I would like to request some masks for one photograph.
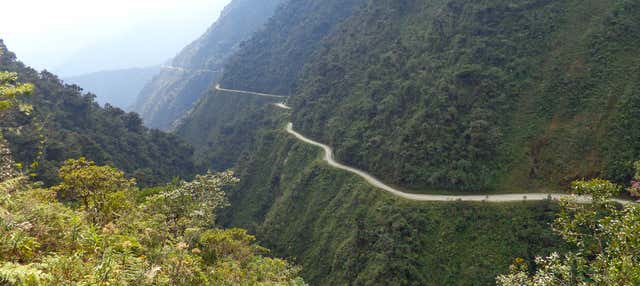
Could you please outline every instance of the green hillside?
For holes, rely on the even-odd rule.
[[[286,1],[277,11],[273,18],[268,21],[263,30],[257,33],[247,41],[242,44],[240,48],[225,64],[225,71],[221,80],[225,87],[240,89],[249,87],[255,90],[284,94],[292,94],[296,92],[299,75],[316,50],[322,47],[322,40],[337,29],[337,25],[352,14],[355,10],[364,4],[367,0],[339,0],[305,1]]]
[[[289,257],[303,266],[302,276],[313,285],[491,285],[498,274],[506,272],[514,257],[523,257],[531,262],[535,256],[564,248],[558,237],[553,234],[549,226],[555,215],[558,206],[549,202],[500,204],[478,203],[415,203],[395,198],[368,185],[358,177],[330,168],[321,160],[320,149],[301,143],[284,132],[283,126],[289,118],[288,113],[267,104],[271,99],[219,92],[208,101],[220,108],[220,112],[211,113],[207,122],[217,123],[210,139],[218,144],[208,146],[205,158],[218,168],[220,162],[230,164],[233,155],[236,159],[235,171],[241,179],[239,185],[229,192],[231,207],[223,211],[220,219],[224,226],[247,228],[278,256]],[[203,126],[195,126],[188,134]]]
[[[640,47],[640,5],[633,1],[493,1],[371,1],[364,11],[349,19],[341,28],[340,34],[329,38],[321,52],[309,65],[296,96],[292,100],[295,122],[304,133],[335,146],[337,154],[343,161],[370,171],[392,183],[417,189],[482,190],[530,190],[550,188],[556,189],[575,179],[600,175],[613,178],[628,177],[632,161],[640,155],[639,137],[631,127],[639,124],[631,106],[640,98],[638,91],[638,54]]]
[[[495,191],[558,189],[577,178],[603,176],[622,181],[629,178],[630,164],[640,153],[633,106],[638,97],[638,13],[638,4],[632,1],[493,1],[370,1],[346,18],[317,18],[331,11],[310,12],[306,18],[297,6],[312,7],[319,4],[313,1],[287,5],[293,18],[283,12],[236,55],[228,64],[222,83],[232,88],[293,94],[294,122],[304,133],[334,146],[341,160],[371,172],[391,183],[418,190]],[[329,34],[310,40],[293,33],[283,35],[282,31],[311,29],[316,23],[329,23]],[[344,10],[328,2],[321,7],[328,9]]]
[[[282,0],[233,0],[225,8],[219,17],[203,35],[184,48],[171,62],[170,66],[165,67],[141,90],[132,110],[139,113],[147,126],[167,130],[175,127],[175,122],[184,116],[208,90],[213,82],[219,80],[224,63],[230,57],[237,51],[241,43],[246,40],[258,30],[262,28],[264,24],[273,14]]]
[[[268,98],[238,95],[233,93],[212,91],[195,106],[190,115],[185,118],[176,132],[179,137],[186,138],[196,149],[195,158],[199,164],[220,171],[233,167],[239,159],[254,143],[255,133],[259,131],[260,122],[274,122],[267,114],[276,108],[268,105],[277,101],[272,98]],[[211,112],[212,108],[216,112]]]
[[[0,238],[0,285],[305,285],[455,285],[465,286],[636,285],[640,282],[640,204],[613,199],[621,195],[640,196],[640,0],[232,0],[213,27],[183,50],[142,91],[135,108],[141,115],[97,104],[94,96],[46,71],[38,72],[19,62],[0,40],[0,72],[0,89]],[[142,126],[172,129],[173,135]],[[573,202],[566,193],[579,194]]]
[[[330,168],[322,161],[319,149],[299,142],[283,131],[280,111],[272,108],[273,120],[266,120],[259,125],[261,132],[255,139],[255,148],[241,158],[235,170],[242,180],[229,194],[232,207],[224,211],[221,220],[225,225],[247,228],[277,255],[290,257],[303,266],[302,277],[312,285],[492,285],[496,275],[506,272],[514,257],[522,257],[530,261],[536,256],[560,249],[562,245],[548,226],[555,216],[557,206],[549,202],[500,204],[482,203],[415,203],[396,198],[368,185],[356,176]]]
[[[15,55],[7,50],[0,40],[0,70],[16,72],[20,81],[35,84],[34,95],[26,96],[23,100],[33,105],[35,109],[32,116],[25,116],[20,113],[11,114],[2,124],[5,139],[10,143],[15,159],[26,167],[33,162],[39,163],[34,171],[37,175],[36,179],[52,184],[58,181],[57,170],[62,162],[68,159],[84,156],[100,164],[111,164],[122,169],[129,175],[136,178],[139,184],[146,186],[169,182],[175,177],[188,178],[196,172],[196,168],[192,161],[193,148],[178,137],[144,127],[138,115],[133,113],[126,113],[120,109],[108,106],[102,109],[94,100],[96,96],[82,93],[78,86],[65,84],[55,75],[45,71],[38,72],[17,61]]]
[[[222,217],[224,224],[249,228],[278,254],[292,257],[303,266],[303,278],[315,285],[492,285],[497,274],[506,272],[514,257],[533,258],[565,247],[549,228],[558,206],[548,203],[412,203],[391,197],[347,173],[329,168],[320,159],[319,149],[299,143],[283,131],[286,121],[292,121],[299,132],[335,148],[338,160],[372,173],[388,184],[422,192],[516,192],[561,191],[573,179],[602,176],[625,182],[631,177],[631,163],[640,156],[638,64],[640,5],[633,1],[454,0],[412,1],[371,0],[352,3],[350,12],[334,1],[300,0],[284,5],[269,23],[226,64],[222,87],[290,95],[291,112],[269,106],[267,99],[217,91],[200,102],[176,133],[194,144],[206,163],[219,169],[234,165],[242,183],[230,193],[232,206]],[[310,38],[290,31],[310,31],[316,22],[327,32]]]

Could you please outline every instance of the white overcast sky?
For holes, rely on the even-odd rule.
[[[167,59],[173,56],[179,49],[198,37],[216,20],[222,9],[231,0],[10,0],[2,2],[0,14],[0,36],[11,50],[15,52],[22,61],[38,69],[46,68],[51,69],[69,59],[77,51],[123,35],[133,30],[157,33],[170,27],[172,31],[181,31],[167,38],[167,45],[174,45],[177,50],[172,54],[166,55]]]

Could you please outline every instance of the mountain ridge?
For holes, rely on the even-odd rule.
[[[374,188],[353,174],[333,169],[322,161],[321,149],[301,143],[283,129],[287,122],[295,122],[297,132],[334,148],[336,159],[345,165],[364,170],[391,186],[450,194],[509,193],[545,189],[559,192],[575,179],[602,176],[626,182],[630,174],[630,164],[640,156],[637,109],[640,98],[635,78],[638,42],[638,5],[630,1],[529,0],[517,2],[502,0],[476,1],[464,0],[419,1],[365,0],[350,11],[332,11],[343,7],[332,1],[303,0],[287,5],[227,63],[220,83],[223,88],[289,95],[286,105],[292,107],[291,116],[273,107],[278,99],[230,94],[228,90],[212,90],[175,132],[195,146],[197,157],[213,169],[234,167],[242,182],[228,194],[233,205],[222,216],[225,225],[244,227],[259,235],[276,254],[293,257],[304,266],[303,275],[308,282],[320,285],[493,285],[497,273],[507,272],[514,256],[531,262],[534,256],[563,250],[565,246],[548,228],[559,208],[553,201],[494,204],[479,202],[406,202]],[[328,32],[312,39],[293,33],[283,35],[282,31],[305,31],[316,24]],[[304,7],[322,7],[318,13]]]
[[[194,105],[220,76],[224,61],[235,52],[239,44],[250,36],[266,22],[278,6],[281,0],[233,0],[225,8],[216,22],[199,38],[184,48],[171,62],[171,67],[166,67],[145,86],[138,96],[132,110],[138,112],[147,126],[164,130],[170,129],[175,121],[179,119],[194,106]]]
[[[35,84],[34,94],[20,99],[34,107],[31,117],[18,113],[11,113],[8,120],[3,123],[3,137],[8,141],[14,157],[26,167],[33,162],[37,163],[32,171],[37,175],[34,179],[42,181],[48,186],[58,182],[58,168],[66,159],[76,159],[83,156],[100,164],[110,164],[122,169],[130,177],[135,178],[141,186],[148,186],[170,182],[175,177],[190,178],[199,168],[192,162],[193,147],[176,136],[144,127],[138,115],[134,113],[127,113],[120,109],[112,106],[100,107],[94,100],[94,95],[83,92],[79,86],[66,84],[55,75],[46,71],[39,72],[18,61],[15,54],[11,53],[0,39],[0,48],[3,52],[0,58],[0,70],[16,72],[20,81]]]

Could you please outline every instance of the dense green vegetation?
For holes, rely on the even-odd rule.
[[[141,192],[135,186],[135,182],[126,178],[122,172],[110,166],[99,166],[83,159],[66,161],[60,170],[61,184],[49,189],[42,189],[28,184],[20,177],[0,178],[0,247],[0,284],[5,285],[241,285],[305,285],[297,275],[300,269],[283,260],[263,256],[269,251],[255,243],[255,238],[242,229],[220,229],[213,225],[216,211],[228,205],[223,189],[237,181],[230,172],[198,176],[192,182],[182,182]],[[4,146],[0,144],[2,163],[10,162]],[[55,197],[73,198],[68,206],[61,204]]]
[[[31,185],[11,167],[15,165],[0,139],[0,236],[8,238],[0,242],[0,284],[107,284],[224,285],[265,283],[302,284],[299,274],[315,285],[491,285],[497,281],[503,285],[555,285],[570,284],[633,285],[639,283],[638,207],[620,207],[606,201],[621,188],[606,180],[576,181],[573,191],[595,195],[595,204],[583,205],[570,202],[470,203],[420,203],[403,200],[371,187],[357,176],[328,167],[321,159],[320,150],[291,138],[282,128],[291,120],[301,132],[335,147],[340,160],[371,172],[391,184],[428,191],[506,191],[558,189],[577,178],[602,176],[623,183],[635,177],[628,191],[636,196],[640,189],[640,162],[634,175],[631,166],[640,156],[640,3],[632,0],[427,0],[302,0],[285,2],[262,30],[257,20],[267,21],[267,14],[253,15],[257,2],[275,8],[276,1],[235,0],[219,23],[174,60],[175,67],[156,82],[161,97],[147,99],[167,110],[179,105],[184,110],[205,94],[181,122],[176,132],[198,148],[194,157],[209,168],[220,171],[233,167],[238,180],[229,172],[207,174],[155,188],[138,189],[132,177],[146,186],[193,173],[192,149],[173,136],[143,128],[139,117],[109,106],[100,108],[76,86],[65,86],[51,73],[38,73],[20,64],[10,52],[0,58],[0,68],[16,72],[36,88],[28,104],[18,104],[10,94],[29,93],[30,86],[20,86],[10,73],[0,73],[0,81],[10,83],[0,99],[1,117],[11,126],[5,133],[23,167],[54,187]],[[221,77],[223,87],[288,94],[292,112],[269,106],[275,99],[218,91],[201,92]],[[303,269],[265,255],[267,251],[256,243],[256,237],[278,257],[292,257]],[[226,64],[222,63],[253,30],[257,32]],[[241,23],[244,33],[233,33]],[[224,64],[224,75],[217,71]]]
[[[7,110],[17,106],[20,112],[28,114],[32,112],[32,106],[28,106],[20,102],[21,96],[30,95],[33,91],[34,86],[32,84],[19,82],[17,73],[2,71],[0,73],[0,117],[3,121],[9,119]],[[1,56],[1,49],[0,54]]]
[[[279,9],[263,30],[257,33],[250,39],[242,44],[238,51],[227,61],[222,79],[223,86],[236,89],[253,90],[282,94],[293,94],[297,89],[298,77],[304,66],[308,62],[315,51],[322,46],[322,40],[335,29],[338,24],[353,13],[353,11],[363,4],[366,0],[305,0],[301,1],[286,1]]]
[[[190,161],[192,150],[176,138],[141,126],[140,118],[109,106],[102,110],[76,86],[65,86],[51,73],[38,73],[17,62],[9,52],[0,59],[0,68],[17,72],[23,79],[36,85],[30,104],[17,104],[12,94],[29,93],[29,85],[20,86],[9,72],[0,76],[12,89],[3,89],[0,108],[9,128],[5,134],[24,166],[53,187],[51,189],[29,184],[11,169],[14,164],[0,140],[0,284],[70,284],[237,285],[263,283],[303,284],[299,274],[315,285],[491,285],[497,275],[507,272],[514,256],[518,258],[510,273],[497,278],[501,285],[540,285],[545,278],[553,281],[542,285],[585,283],[631,285],[638,283],[637,207],[622,208],[604,201],[620,188],[606,181],[582,181],[574,184],[574,190],[595,195],[596,204],[549,203],[408,203],[371,187],[356,176],[329,168],[320,159],[319,149],[299,143],[282,131],[284,123],[291,119],[302,132],[336,147],[340,160],[371,171],[394,185],[461,191],[556,188],[578,177],[602,175],[623,182],[632,177],[631,162],[640,157],[638,59],[640,5],[632,1],[464,0],[407,1],[371,0],[338,1],[295,0],[279,8],[272,20],[228,62],[222,85],[233,88],[294,94],[289,103],[295,107],[291,114],[269,106],[273,99],[211,91],[181,123],[178,133],[199,148],[196,155],[200,162],[218,171],[234,166],[240,182],[230,172],[199,176],[165,186],[139,190],[127,174],[145,185],[187,176],[196,170]],[[196,45],[175,60],[201,70],[174,72],[172,80],[191,102],[214,80],[207,71],[222,64]],[[216,215],[228,203],[223,190],[228,189],[230,207],[221,211],[221,225],[248,228],[277,256],[293,257],[304,269],[267,256],[254,237],[241,229],[221,229],[215,225]],[[638,193],[638,183],[632,183],[629,192]],[[90,159],[64,160],[86,154]],[[104,164],[120,165],[126,173]]]
[[[78,86],[64,84],[54,75],[45,71],[39,73],[16,60],[15,56],[0,41],[0,69],[17,73],[21,82],[30,82],[35,86],[32,96],[25,97],[24,101],[33,106],[33,112],[26,114],[18,108],[13,109],[2,117],[2,131],[12,150],[17,161],[22,163],[25,168],[30,167],[37,175],[36,179],[44,182],[48,185],[57,182],[57,170],[61,163],[67,159],[84,156],[101,164],[111,164],[122,169],[130,176],[135,178],[140,185],[147,186],[170,181],[175,177],[187,178],[196,172],[196,168],[192,162],[193,148],[175,136],[145,128],[137,114],[125,112],[109,105],[102,108],[94,101],[94,96],[90,94],[83,94]]]
[[[304,134],[335,147],[340,160],[369,171],[391,184],[427,191],[520,191],[557,190],[577,178],[603,176],[624,182],[631,177],[630,164],[640,156],[638,125],[638,89],[639,7],[634,1],[457,0],[409,1],[374,0],[351,2],[300,0],[282,6],[271,21],[233,56],[226,65],[222,85],[228,88],[288,94],[293,113],[258,106],[268,100],[218,92],[200,103],[177,131],[195,145],[207,165],[224,168],[234,165],[241,182],[230,194],[231,207],[220,217],[225,225],[249,228],[279,255],[295,257],[304,267],[302,275],[314,285],[491,285],[498,273],[506,273],[513,257],[522,257],[535,270],[534,256],[573,250],[549,227],[560,208],[552,203],[481,204],[463,203],[434,204],[405,202],[370,187],[358,178],[324,166],[317,149],[296,142],[282,130],[289,119]]]
[[[199,99],[204,96],[213,83],[218,80],[224,63],[238,48],[241,42],[247,39],[255,32],[260,29],[273,13],[282,0],[233,0],[225,8],[220,17],[201,37],[186,47],[172,60],[171,67],[163,69],[140,93],[133,110],[140,114],[147,126],[164,130],[172,128],[175,121],[179,119],[196,104]]]
[[[255,135],[264,124],[271,125],[275,122],[281,122],[278,118],[287,115],[281,110],[269,105],[278,101],[278,99],[217,91],[211,91],[207,97],[203,98],[181,124],[175,133],[179,136],[184,138],[196,148],[196,153],[194,157],[200,165],[219,171],[233,167],[239,159],[254,143]],[[283,115],[274,118],[272,114]],[[211,112],[212,108],[216,112]]]
[[[621,0],[599,1],[492,0],[392,1],[381,0],[333,2],[307,0],[290,2],[282,7],[264,29],[245,44],[226,66],[222,82],[227,87],[295,95],[289,100],[294,109],[293,123],[304,133],[333,146],[341,160],[372,172],[391,183],[415,189],[465,191],[492,190],[498,191],[560,189],[576,178],[602,176],[621,181],[629,178],[630,164],[640,153],[637,129],[638,63],[640,21],[637,2]]]
[[[243,227],[256,234],[267,247],[272,248],[275,254],[295,258],[304,268],[301,276],[314,285],[491,285],[497,274],[506,272],[513,257],[524,257],[532,261],[535,254],[562,250],[558,237],[554,235],[548,225],[553,219],[558,207],[552,203],[477,204],[469,203],[414,203],[395,198],[366,184],[359,177],[327,167],[320,159],[320,149],[299,142],[285,133],[280,122],[272,125],[262,123],[252,151],[245,154],[236,168],[237,174],[242,180],[229,194],[232,206],[221,214],[221,220],[225,225]]]
[[[640,211],[640,206],[633,204],[626,205],[621,208],[615,203],[608,200],[619,194],[621,187],[605,180],[596,179],[589,181],[577,181],[572,184],[572,191],[577,194],[585,194],[592,195],[595,203],[586,205],[570,200],[562,201],[562,210],[554,224],[554,229],[568,242],[574,245],[576,250],[565,254],[553,253],[549,256],[536,258],[536,270],[530,274],[524,260],[520,258],[511,266],[509,274],[499,276],[497,280],[498,284],[504,286],[595,285],[640,285],[640,279]]]
[[[524,257],[531,262],[535,254],[544,254],[565,249],[548,226],[555,216],[558,207],[551,203],[482,204],[462,203],[435,204],[413,203],[397,199],[369,186],[359,178],[347,173],[331,169],[320,160],[320,150],[297,141],[284,132],[283,127],[288,117],[287,112],[268,106],[258,107],[264,99],[233,94],[219,93],[213,97],[222,114],[210,112],[209,120],[214,137],[210,157],[215,163],[217,158],[232,158],[222,150],[228,150],[238,157],[235,169],[241,182],[229,192],[231,207],[223,211],[220,218],[223,225],[247,228],[277,255],[293,258],[304,267],[301,275],[313,285],[492,285],[496,275],[507,272],[512,257]],[[197,127],[189,131],[192,136],[198,131]]]
[[[556,188],[577,178],[602,174],[608,177],[627,176],[630,164],[640,153],[636,132],[637,109],[632,104],[640,98],[637,85],[640,20],[640,5],[634,1],[471,1],[374,1],[361,12],[350,18],[340,29],[340,34],[329,38],[319,56],[312,61],[300,85],[300,95],[293,98],[294,122],[305,133],[335,146],[337,154],[343,161],[371,171],[390,182],[416,188],[462,190],[510,190],[529,188]]]

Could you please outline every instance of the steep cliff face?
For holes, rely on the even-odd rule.
[[[623,178],[630,163],[640,157],[639,74],[640,6],[634,1],[527,0],[523,1],[492,0],[482,1],[460,0],[364,0],[357,5],[353,2],[303,0],[289,2],[260,33],[247,42],[226,66],[222,81],[223,87],[287,94],[292,111],[281,111],[245,95],[218,92],[202,101],[177,132],[198,147],[209,163],[225,161],[225,167],[234,165],[242,183],[230,194],[233,205],[223,217],[227,224],[244,226],[258,233],[277,253],[296,257],[304,265],[306,278],[316,285],[490,285],[496,273],[505,272],[513,256],[527,257],[562,247],[548,228],[556,207],[552,204],[414,204],[389,197],[352,176],[324,166],[317,149],[295,142],[282,129],[291,120],[301,133],[335,147],[339,160],[372,172],[388,183],[421,191],[468,192],[561,190],[563,185],[574,178],[600,176]],[[295,33],[315,27],[326,33],[310,38]],[[319,15],[343,15],[332,22]],[[342,3],[354,4],[347,14]]]
[[[220,76],[223,62],[236,51],[240,43],[262,27],[271,16],[282,0],[234,0],[224,10],[217,21],[208,30],[204,35],[182,50],[173,60],[170,65],[165,66],[140,93],[132,110],[140,114],[147,126],[162,129],[169,129],[174,121],[184,115],[204,93]]]
[[[640,148],[633,108],[639,99],[637,74],[639,38],[638,5],[632,1],[554,1],[532,0],[515,3],[508,1],[380,1],[332,1],[292,1],[259,33],[245,44],[228,62],[221,82],[226,87],[292,95],[293,121],[304,133],[336,147],[336,154],[343,161],[372,172],[393,184],[424,190],[474,191],[483,190],[510,191],[517,189],[558,189],[576,178],[602,176],[622,181],[628,179],[631,162],[640,156]]]
[[[285,2],[263,29],[241,45],[238,51],[226,62],[222,82],[223,87],[288,94],[294,90],[305,64],[311,60],[315,51],[321,47],[324,39],[357,9],[364,4],[367,0],[305,0]],[[252,132],[259,131],[252,128],[264,113],[260,107],[267,103],[274,103],[274,99],[243,95],[211,90],[193,109],[191,113],[181,121],[175,132],[197,147],[198,159],[216,169],[230,168],[249,145]]]
[[[287,1],[263,30],[244,43],[238,51],[227,62],[222,80],[223,85],[230,88],[256,90],[288,95],[294,93],[298,85],[298,80],[303,70],[305,64],[309,62],[316,51],[322,47],[323,40],[337,29],[342,21],[348,18],[360,7],[365,4],[367,0],[337,0],[311,1]]]
[[[281,111],[271,108],[262,111],[267,117],[251,127],[261,129],[252,140],[251,148],[241,157],[235,169],[242,182],[229,194],[232,205],[221,218],[226,225],[248,228],[259,236],[264,244],[269,246],[276,255],[290,257],[302,265],[304,279],[314,285],[493,285],[496,275],[507,271],[513,257],[521,257],[531,261],[537,253],[547,253],[560,250],[564,247],[549,227],[558,207],[550,202],[501,204],[479,203],[416,203],[398,199],[370,186],[354,175],[330,168],[321,159],[320,149],[300,142],[284,132]]]
[[[489,190],[506,191],[533,189],[560,188],[576,178],[603,176],[615,179],[629,175],[630,163],[640,156],[638,133],[631,127],[640,123],[631,108],[640,100],[637,55],[640,51],[640,5],[633,1],[548,1],[544,0],[510,1],[388,1],[374,1],[347,22],[324,43],[324,47],[308,65],[297,93],[290,101],[294,111],[293,122],[306,134],[336,147],[336,155],[344,161],[372,172],[393,184],[424,190],[477,191]]]

